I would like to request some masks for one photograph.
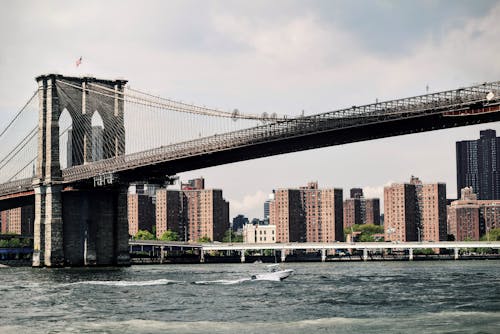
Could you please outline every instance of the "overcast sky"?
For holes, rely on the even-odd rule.
[[[127,78],[131,86],[163,96],[229,110],[235,108],[251,113],[274,112],[291,115],[321,113],[339,108],[425,93],[426,85],[433,91],[452,89],[477,83],[500,80],[500,1],[492,1],[146,1],[88,1],[0,1],[0,129],[17,112],[36,88],[34,78],[39,74],[53,72],[69,75],[90,75],[106,78]],[[455,141],[478,138],[480,129],[492,128],[500,132],[499,122],[482,125],[397,137],[295,153],[222,166],[180,174],[182,180],[204,175],[207,187],[223,189],[224,195],[231,203],[231,218],[239,213],[261,218],[263,203],[272,189],[299,186],[318,180],[320,187],[342,187],[346,198],[351,187],[363,187],[367,196],[383,196],[383,186],[389,183],[408,181],[411,175],[419,176],[424,182],[446,182],[449,198],[456,197]],[[76,69],[75,62],[82,55],[83,65]]]

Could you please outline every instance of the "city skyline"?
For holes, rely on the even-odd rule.
[[[151,3],[147,16],[140,5],[133,3],[99,3],[90,1],[61,7],[55,1],[42,4],[7,3],[0,17],[2,50],[0,54],[0,124],[5,124],[19,109],[35,86],[34,76],[52,71],[79,76],[89,74],[100,77],[125,77],[132,87],[140,87],[160,95],[229,110],[237,108],[243,112],[270,113],[297,115],[303,111],[308,115],[349,106],[449,89],[500,78],[500,66],[495,58],[500,48],[494,41],[500,36],[500,4],[493,1],[483,1],[479,4],[459,1],[450,6],[443,2],[411,3],[404,7],[385,2],[344,3],[340,2],[315,2],[310,6],[297,2],[255,2],[248,4]],[[449,199],[455,197],[456,182],[454,145],[456,141],[477,139],[480,129],[500,130],[498,123],[476,126],[396,137],[259,159],[180,174],[181,179],[190,179],[202,175],[209,181],[208,187],[221,187],[232,204],[231,217],[239,213],[262,218],[262,204],[275,185],[286,188],[316,180],[326,187],[352,188],[362,186],[366,196],[382,198],[383,187],[393,182],[401,182],[414,174],[430,182],[446,182]],[[90,17],[101,23],[95,26],[84,24],[80,17]],[[126,36],[125,43],[113,42],[111,37]],[[148,28],[145,18],[158,24],[154,30]],[[37,50],[36,55],[25,52],[27,44]],[[375,13],[380,20],[371,20],[367,13]],[[111,10],[117,10],[116,15],[103,17]],[[81,64],[77,68],[74,62],[82,57]],[[14,29],[16,34],[7,33]]]

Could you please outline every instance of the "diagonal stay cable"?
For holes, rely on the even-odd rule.
[[[26,103],[21,109],[15,116],[7,125],[2,131],[0,134],[0,139],[5,133],[12,125],[18,118],[26,108],[32,101],[37,94],[38,92],[38,90],[33,93],[33,94]]]
[[[34,138],[37,134],[38,125],[27,134],[9,153],[1,160],[0,161],[0,170],[4,167],[26,147],[30,140]],[[14,153],[12,152],[17,151]],[[6,161],[5,163],[3,162]]]

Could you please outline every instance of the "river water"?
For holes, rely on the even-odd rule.
[[[218,264],[134,266],[127,268],[84,268],[60,269],[0,268],[0,333],[212,333],[314,333],[500,333],[500,261],[435,261],[427,262],[308,263],[287,263],[285,267],[296,270],[295,274],[283,282],[249,281],[250,274],[264,270],[264,264]]]

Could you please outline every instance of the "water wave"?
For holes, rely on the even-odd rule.
[[[443,323],[443,319],[459,317],[477,317],[479,321],[475,327],[480,332],[493,334],[500,318],[500,314],[484,312],[445,312],[409,317],[359,318],[335,317],[293,321],[238,322],[208,321],[166,321],[135,319],[124,321],[111,321],[82,324],[75,324],[74,330],[78,331],[81,327],[93,331],[105,331],[111,333],[120,333],[124,331],[136,333],[173,333],[177,334],[202,333],[232,333],[247,334],[260,333],[293,334],[317,332],[326,333],[408,333],[415,334],[439,332],[443,330],[450,332],[458,331],[463,333],[463,327],[459,324]],[[422,325],[425,320],[431,320],[433,325],[426,327]]]

